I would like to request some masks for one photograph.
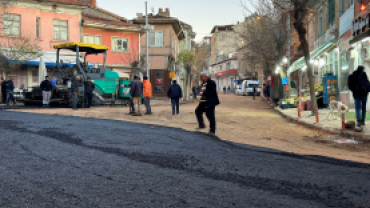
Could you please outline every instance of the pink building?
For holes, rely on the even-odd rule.
[[[136,24],[128,23],[126,19],[99,8],[93,5],[83,11],[83,34],[85,43],[98,44],[109,46],[109,50],[107,54],[106,64],[106,68],[113,70],[127,77],[131,75],[131,71],[134,74],[143,67],[144,63],[140,56],[141,52],[140,43],[140,36],[146,32],[140,25]],[[88,59],[89,64],[96,64],[101,65],[103,62],[103,55],[96,56],[90,56]]]
[[[38,75],[39,62],[42,57],[47,67],[55,66],[56,55],[52,45],[73,41],[76,42],[81,42],[82,38],[82,29],[80,25],[81,21],[82,10],[86,8],[90,1],[66,0],[49,1],[15,1],[4,16],[4,23],[5,27],[0,37],[1,48],[13,48],[15,43],[23,38],[29,41],[28,44],[40,49],[41,57],[34,57],[30,59],[26,57],[19,59],[26,62],[15,69],[8,70],[0,69],[0,75],[3,77],[11,77],[15,79],[15,87],[18,88],[22,83],[25,87],[39,85],[40,81]],[[63,53],[62,58],[67,63],[74,60],[69,53]],[[2,61],[5,63],[11,59],[6,53],[2,53]]]

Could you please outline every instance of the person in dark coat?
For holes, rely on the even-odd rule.
[[[5,104],[7,99],[7,97],[5,85],[5,81],[3,77],[1,77],[0,83],[1,87],[2,101],[3,104]]]
[[[360,83],[369,83],[368,77],[364,71],[364,67],[360,65],[360,67],[359,65],[356,71],[355,71],[349,76],[348,81],[348,85],[350,90],[352,91],[355,102],[355,106],[356,116],[358,124],[356,124],[360,127],[365,125],[366,115],[366,106],[368,95],[368,91],[361,86]]]
[[[51,98],[52,88],[52,83],[53,82],[49,81],[49,77],[47,76],[46,76],[44,81],[42,83],[41,81],[40,87],[42,91],[43,95],[43,106],[45,107],[49,107],[49,103]]]
[[[91,108],[93,95],[93,91],[95,90],[95,85],[92,81],[90,77],[87,77],[87,81],[84,83],[85,91],[85,104],[86,108]]]
[[[197,87],[195,84],[192,89],[193,95],[194,100],[196,100],[197,92]]]
[[[215,134],[216,130],[215,109],[216,106],[220,104],[218,96],[216,87],[216,83],[212,80],[208,78],[208,72],[206,71],[201,73],[201,80],[203,81],[203,85],[207,85],[205,91],[200,95],[202,95],[202,99],[195,111],[196,116],[199,124],[199,129],[203,129],[206,128],[203,118],[203,113],[205,112],[208,119],[210,123],[210,134]]]
[[[15,106],[16,103],[13,95],[14,85],[14,84],[11,78],[10,78],[6,81],[5,82],[5,88],[7,96],[7,104],[9,107],[9,102],[12,101]]]
[[[176,80],[174,80],[173,79],[172,84],[169,88],[167,94],[168,98],[171,99],[172,109],[172,114],[174,115],[176,114],[174,113],[179,114],[179,100],[182,99],[183,95],[182,89],[181,89],[180,85],[178,85]]]
[[[79,87],[80,77],[78,76],[72,78],[71,86],[72,94],[72,108],[75,110],[77,110],[77,106],[78,98]]]
[[[255,101],[256,91],[256,86],[254,86],[253,89],[253,98]]]
[[[140,81],[138,76],[134,76],[134,80],[132,81],[131,88],[131,99],[133,100],[135,112],[133,115],[134,116],[141,116],[141,110],[140,105],[141,107],[141,102],[143,94],[143,82]]]

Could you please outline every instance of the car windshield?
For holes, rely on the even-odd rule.
[[[253,88],[254,87],[259,88],[259,84],[249,84],[247,88]]]

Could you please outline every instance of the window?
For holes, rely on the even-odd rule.
[[[339,16],[342,16],[342,13],[343,15],[346,9],[345,8],[345,0],[339,0]]]
[[[327,29],[328,29],[334,24],[335,16],[335,0],[328,0],[326,4],[326,9],[327,15],[326,13],[327,19]]]
[[[68,21],[56,20],[54,20],[54,40],[68,41]]]
[[[8,14],[4,14],[4,35],[7,36],[20,36],[20,15]]]
[[[162,47],[163,45],[163,32],[150,32],[149,35],[149,46]]]
[[[318,32],[320,37],[322,34],[322,25],[323,21],[322,18],[323,20],[322,8],[320,8],[319,13],[319,21],[318,19],[319,23],[319,30],[318,28],[319,31]]]
[[[347,8],[348,7],[349,8],[354,4],[354,0],[348,0]]]
[[[114,52],[127,53],[128,51],[128,39],[126,38],[112,38],[112,51]]]
[[[85,43],[94,44],[101,44],[101,36],[91,35],[84,35],[84,41]]]
[[[40,17],[36,17],[36,37],[39,38],[40,38]]]

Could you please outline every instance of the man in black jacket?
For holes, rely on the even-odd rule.
[[[358,125],[359,127],[365,125],[366,115],[366,106],[368,94],[368,91],[361,86],[360,87],[360,83],[369,83],[368,77],[364,71],[364,67],[360,65],[360,67],[359,65],[356,71],[355,71],[349,76],[348,81],[349,89],[352,91],[355,102],[355,108]]]
[[[14,85],[14,84],[11,78],[10,78],[6,81],[5,82],[5,88],[7,96],[7,104],[9,107],[9,102],[12,101],[15,106],[16,103],[13,95]]]
[[[40,84],[40,87],[42,91],[43,95],[43,106],[45,107],[49,107],[50,97],[51,99],[52,84],[50,80],[49,82],[49,78],[50,77],[46,76],[44,81]]]
[[[86,105],[86,101],[87,99],[87,104],[86,108],[90,108],[92,104],[93,92],[95,89],[95,85],[92,81],[90,77],[87,77],[87,81],[84,83],[85,87],[85,103]]]
[[[176,114],[179,114],[179,101],[183,96],[182,90],[180,86],[181,85],[178,85],[176,80],[173,80],[172,84],[169,88],[167,94],[168,98],[172,99],[171,100],[172,108],[172,113],[174,116],[176,111]]]
[[[78,98],[79,87],[80,77],[78,76],[72,78],[71,86],[72,94],[72,106],[74,110],[77,110],[77,106]]]
[[[3,77],[1,77],[1,82],[0,80],[1,87],[2,101],[3,104],[5,104],[7,99],[7,96],[5,86],[5,81]]]
[[[195,111],[196,116],[199,124],[199,129],[203,129],[206,127],[204,123],[203,116],[204,111],[210,123],[210,132],[211,134],[215,134],[216,128],[215,111],[215,107],[220,104],[216,88],[216,83],[212,80],[208,78],[208,72],[206,71],[201,73],[201,81],[202,79],[204,85],[206,85],[206,90],[201,93],[202,99],[199,104]]]

